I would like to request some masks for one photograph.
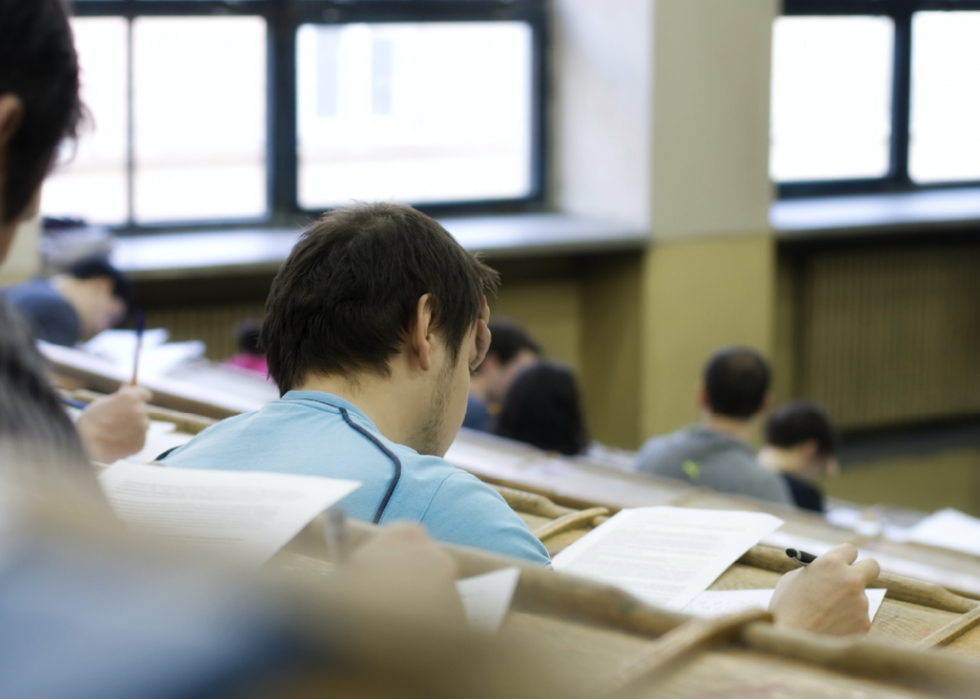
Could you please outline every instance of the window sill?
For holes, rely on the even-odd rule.
[[[118,239],[112,255],[113,264],[135,280],[148,280],[275,273],[291,251],[301,232],[297,229],[265,229],[249,228],[230,231],[205,231],[131,236]],[[481,253],[488,259],[552,255],[577,255],[601,252],[614,252],[643,249],[648,244],[648,232],[637,227],[615,222],[560,214],[544,213],[440,219],[440,223],[468,250]]]
[[[975,227],[980,223],[980,188],[962,188],[909,193],[809,198],[777,201],[770,207],[769,220],[779,240],[791,240],[859,234],[879,234],[917,232],[927,229],[951,229]]]

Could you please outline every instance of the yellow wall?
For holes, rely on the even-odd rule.
[[[697,419],[695,392],[704,361],[715,350],[724,345],[741,344],[752,346],[770,356],[773,345],[773,301],[775,281],[774,242],[770,234],[752,236],[665,242],[653,246],[645,256],[642,292],[642,347],[640,428],[643,437],[672,431]]]

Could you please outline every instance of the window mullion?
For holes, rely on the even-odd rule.
[[[890,178],[896,187],[905,189],[911,185],[908,170],[911,87],[911,62],[912,40],[911,32],[912,16],[912,8],[910,2],[902,2],[893,17],[895,25],[892,119],[891,148],[891,169]]]

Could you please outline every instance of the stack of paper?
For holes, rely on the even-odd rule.
[[[274,473],[176,469],[119,462],[100,476],[101,484],[114,511],[126,523],[137,530],[199,549],[237,559],[255,566],[263,564],[301,531],[316,516],[355,490],[361,484],[351,481]]]
[[[669,609],[680,610],[706,589],[735,561],[762,538],[784,523],[774,516],[761,513],[653,507],[624,510],[557,555],[553,562],[555,569],[617,585],[650,604]]]
[[[953,509],[943,509],[924,519],[907,531],[908,540],[919,543],[958,551],[974,555],[980,556],[980,520]]]

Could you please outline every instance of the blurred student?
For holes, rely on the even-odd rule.
[[[261,322],[253,317],[240,322],[236,330],[238,342],[238,352],[224,362],[223,366],[230,367],[257,375],[264,379],[268,377],[268,367],[264,353],[259,346],[259,339],[261,328]]]
[[[697,397],[701,417],[700,424],[663,436],[652,438],[643,445],[635,460],[635,471],[688,481],[693,485],[707,487],[719,492],[739,494],[787,505],[792,504],[788,486],[778,475],[760,466],[750,445],[753,428],[770,403],[769,385],[771,372],[767,361],[754,349],[743,347],[725,347],[714,354],[707,363]]]
[[[84,258],[76,262],[66,272],[47,279],[38,278],[2,290],[7,302],[30,321],[35,339],[70,347],[118,324],[126,314],[132,301],[132,286],[122,273],[102,256]]]
[[[494,416],[498,413],[514,377],[523,369],[540,360],[542,353],[540,345],[521,327],[507,320],[492,320],[489,324],[492,340],[486,357],[472,377],[463,426],[480,431],[492,431]]]
[[[499,275],[461,247],[438,223],[408,206],[376,204],[333,210],[306,231],[274,279],[259,339],[282,398],[253,413],[226,419],[160,459],[169,467],[278,471],[361,481],[362,486],[342,502],[352,518],[380,523],[402,520],[421,524],[437,539],[547,564],[551,561],[544,547],[493,489],[443,459],[463,422],[472,371],[482,362],[490,344],[486,295],[496,289]]]
[[[836,455],[840,440],[838,433],[826,412],[818,405],[803,401],[795,401],[782,407],[771,414],[765,424],[765,444],[758,454],[760,464],[781,476],[787,484],[797,507],[818,512],[824,512],[824,494],[813,483],[816,479],[836,476],[840,470]]]
[[[74,139],[82,112],[79,96],[78,63],[64,4],[58,0],[0,0],[0,262],[4,261],[19,225],[38,214],[41,186],[62,139]],[[33,345],[29,328],[22,318],[0,298],[0,442],[15,440],[23,444],[36,444],[65,453],[65,460],[87,470],[86,455],[99,461],[111,461],[142,449],[148,424],[145,403],[150,394],[142,388],[128,387],[89,406],[73,428],[48,381],[44,364]]]
[[[553,362],[542,361],[531,365],[517,375],[505,397],[495,430],[498,435],[530,444],[542,450],[557,452],[566,455],[577,455],[585,452],[589,442],[577,384],[574,375],[568,368]]]

